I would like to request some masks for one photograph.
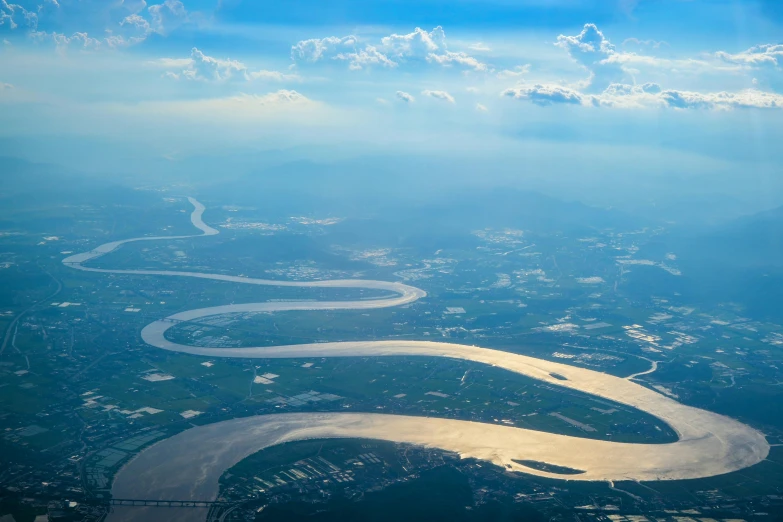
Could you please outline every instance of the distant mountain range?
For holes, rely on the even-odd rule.
[[[215,183],[205,190],[205,197],[214,197],[224,203],[229,202],[267,210],[270,214],[317,213],[322,217],[351,215],[398,223],[410,222],[418,227],[439,230],[498,226],[536,229],[541,231],[568,230],[589,230],[593,228],[627,230],[656,223],[653,219],[635,217],[628,213],[589,206],[579,202],[566,202],[536,191],[487,187],[476,181],[473,188],[466,188],[465,183],[450,183],[448,173],[436,171],[427,176],[417,169],[401,170],[398,165],[370,164],[358,160],[336,164],[318,164],[307,161],[286,164],[226,182]]]
[[[9,157],[0,157],[0,170],[2,177],[0,188],[0,204],[21,208],[27,208],[47,205],[76,204],[81,202],[94,204],[102,201],[131,200],[138,202],[143,201],[148,195],[119,184],[106,177],[71,172],[55,165],[31,162]]]
[[[677,264],[683,272],[682,280],[677,282],[677,290],[689,299],[707,302],[734,302],[740,304],[754,318],[783,321],[783,206],[772,210],[736,219],[726,224],[698,233],[682,230],[661,238],[660,244],[650,246],[660,251],[674,252],[677,256]]]

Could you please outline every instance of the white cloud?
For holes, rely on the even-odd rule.
[[[94,24],[96,20],[106,20],[109,25],[102,28],[106,35],[98,38],[90,37],[86,47],[123,48],[145,41],[151,33],[168,34],[182,24],[195,22],[199,13],[189,13],[181,0],[156,0],[160,3],[148,6],[146,0],[69,0],[61,5],[61,0],[0,0],[0,27],[25,28],[38,40],[47,40],[42,35],[49,35],[52,41],[57,34],[60,48],[70,44],[59,35],[83,35],[88,33],[83,27],[90,27],[89,34],[98,34]],[[61,28],[75,27],[79,30],[72,33]]]
[[[681,91],[662,91],[659,96],[667,106],[680,109],[695,108],[720,109],[748,108],[769,109],[783,109],[783,95],[751,89],[734,93],[728,92],[704,93]]]
[[[406,92],[402,91],[396,91],[396,97],[400,100],[406,103],[411,103],[415,101],[415,98],[410,94]]]
[[[190,58],[155,58],[154,60],[150,60],[144,63],[147,65],[151,65],[156,67],[160,67],[168,69],[172,68],[177,69],[188,67],[190,67],[190,64],[194,61]]]
[[[294,62],[309,62],[313,63],[325,58],[332,58],[337,54],[354,51],[355,50],[356,38],[351,35],[344,37],[328,37],[320,39],[310,39],[301,41],[294,45],[291,50],[291,57]]]
[[[182,71],[183,77],[193,80],[208,80],[221,81],[228,80],[236,76],[244,78],[247,72],[247,68],[243,63],[229,59],[219,59],[208,56],[198,49],[194,47],[191,52],[191,62],[189,68]]]
[[[28,11],[28,18],[36,22],[27,25],[31,28],[27,35],[37,42],[51,41],[60,49],[76,45],[89,49],[127,47],[144,41],[155,28],[151,26],[149,21],[136,12],[147,6],[144,0],[129,1],[115,0],[111,2],[99,0],[80,0],[80,3],[95,4],[94,8],[104,7],[107,11],[105,17],[111,17],[110,13],[120,12],[122,19],[105,29],[106,36],[97,38],[89,35],[86,31],[77,31],[72,33],[44,30],[38,30],[38,15],[45,15],[52,9],[58,9],[65,13],[70,6],[62,7],[57,0],[38,0],[37,15]],[[151,7],[153,13],[158,13],[160,20],[168,11],[178,12],[178,0],[168,0],[162,4]],[[20,6],[7,3],[7,0],[0,0],[0,26],[3,22],[3,13],[6,6],[16,12],[25,11]],[[58,25],[67,26],[68,19],[66,14],[58,15]],[[84,9],[91,9],[85,5]]]
[[[654,49],[658,49],[663,46],[669,46],[668,42],[664,41],[658,41],[650,39],[646,40],[642,40],[637,38],[632,37],[625,39],[622,43],[623,47],[633,45],[641,47],[650,47]]]
[[[624,108],[655,107],[663,107],[675,109],[700,109],[719,110],[742,109],[783,109],[783,95],[753,89],[749,89],[737,92],[728,92],[724,91],[707,93],[669,89],[665,90],[656,84],[650,83],[642,85],[613,84],[599,96],[591,97],[591,101],[594,105],[609,106]]]
[[[153,30],[149,22],[144,18],[137,14],[131,14],[122,19],[119,24],[121,34],[114,34],[114,31],[105,39],[108,46],[112,48],[120,48],[138,44],[146,40]]]
[[[394,34],[381,38],[381,45],[384,50],[395,56],[402,57],[424,57],[439,50],[445,49],[446,45],[445,40],[445,32],[441,26],[438,26],[430,32],[417,27],[413,32],[405,35]]]
[[[247,140],[248,134],[269,136],[273,139],[281,133],[292,132],[303,132],[305,128],[318,128],[344,124],[351,118],[294,90],[280,90],[260,95],[242,93],[227,97],[192,99],[182,98],[141,101],[130,103],[109,103],[93,105],[100,113],[121,121],[138,122],[157,121],[160,128],[181,129],[207,125],[212,129],[221,128],[221,135],[215,139],[226,139],[228,135]]]
[[[82,32],[77,32],[68,37],[54,33],[55,43],[59,46],[64,46],[74,44],[80,44],[82,47],[87,49],[101,47],[101,41],[97,39],[89,37],[88,33]]]
[[[281,82],[286,81],[301,81],[302,79],[299,75],[284,73],[279,71],[265,70],[260,70],[256,71],[247,72],[247,80],[264,80]]]
[[[491,51],[491,48],[485,44],[481,42],[477,42],[468,46],[468,49],[479,52],[487,52]]]
[[[120,22],[120,26],[129,26],[134,27],[140,31],[147,34],[150,30],[150,23],[146,19],[141,16],[137,14],[131,14],[126,17]]]
[[[589,78],[581,85],[590,88],[591,92],[597,93],[614,83],[632,82],[638,74],[646,69],[664,70],[668,73],[684,73],[695,74],[720,72],[734,74],[743,70],[743,66],[752,63],[763,63],[778,64],[777,60],[783,53],[783,46],[766,45],[757,47],[735,55],[721,52],[717,53],[711,58],[663,58],[645,54],[618,51],[605,35],[593,24],[586,24],[580,34],[573,36],[559,35],[556,45],[566,50],[571,58],[589,72]],[[633,44],[657,48],[667,43],[650,40],[641,40],[634,38],[624,40],[624,45]]]
[[[303,40],[292,46],[291,57],[295,64],[314,63],[329,60],[346,61],[352,70],[359,70],[367,66],[396,67],[403,63],[433,63],[445,66],[458,66],[479,71],[486,71],[488,66],[466,53],[450,51],[446,48],[445,31],[439,26],[428,32],[418,27],[409,34],[392,34],[382,38],[379,45],[361,44],[356,36],[352,35],[341,37],[333,36],[322,38]]]
[[[783,44],[764,44],[749,49],[740,53],[732,54],[721,51],[715,53],[716,58],[725,62],[736,64],[755,66],[780,66],[783,61]]]
[[[509,88],[502,92],[502,95],[516,99],[526,99],[537,105],[543,106],[547,105],[564,103],[565,104],[575,104],[580,105],[584,103],[585,97],[582,93],[573,89],[559,85],[553,84],[533,84],[531,85],[524,85],[513,88]]]
[[[488,110],[488,108],[484,105],[480,103],[477,103],[475,109],[481,112],[487,112]]]
[[[599,29],[595,24],[589,23],[584,25],[583,29],[579,35],[571,36],[559,35],[557,39],[556,45],[567,50],[572,57],[576,60],[587,65],[598,61],[615,52],[615,48]]]
[[[417,27],[413,32],[403,35],[395,34],[382,38],[380,47],[384,52],[398,60],[424,60],[444,66],[458,65],[480,71],[486,71],[488,66],[473,57],[463,52],[454,52],[447,49],[445,32],[441,26],[437,26],[430,32]]]
[[[529,63],[524,65],[516,66],[512,69],[501,70],[496,74],[497,78],[502,79],[517,78],[522,76],[526,74],[530,71],[531,66]]]
[[[465,90],[470,93],[475,94],[479,93],[481,91],[476,87],[470,86],[465,89]]]
[[[437,63],[445,66],[449,66],[453,64],[459,64],[473,69],[477,71],[487,71],[487,65],[470,56],[463,52],[457,52],[445,51],[444,54],[439,54],[431,53],[426,57],[427,61]]]
[[[183,3],[179,0],[165,0],[163,3],[149,6],[147,9],[152,20],[150,25],[152,31],[162,34],[168,33],[188,20],[188,13]]]
[[[102,39],[90,37],[87,32],[76,32],[69,36],[63,33],[40,31],[32,31],[27,34],[34,41],[39,42],[52,42],[60,50],[64,50],[71,47],[77,46],[83,49],[92,50],[97,50],[105,48],[121,48],[130,46],[141,42],[146,39],[146,35],[138,37],[125,37],[121,35],[110,34]]]
[[[741,70],[740,66],[727,63],[717,63],[699,59],[689,58],[673,59],[661,58],[648,55],[642,55],[634,53],[613,53],[599,63],[599,65],[619,65],[625,72],[630,73],[634,71],[626,66],[632,66],[636,67],[640,66],[679,72],[689,72],[693,73],[723,71],[726,72],[737,72]]]
[[[163,75],[172,79],[180,79],[223,82],[233,80],[247,81],[256,80],[283,81],[301,79],[298,75],[266,70],[251,71],[244,63],[235,60],[215,58],[204,54],[200,49],[193,47],[190,58],[162,58],[146,62],[150,65],[173,69],[177,71],[168,71]]]
[[[160,58],[146,62],[145,63],[149,65],[162,67],[165,68],[185,68],[190,66],[192,62],[192,58]]]
[[[426,96],[445,101],[451,103],[455,103],[455,99],[448,92],[439,90],[423,90],[421,94]]]
[[[102,41],[91,37],[86,33],[82,32],[76,32],[69,36],[62,33],[54,32],[50,33],[43,31],[34,31],[28,34],[33,40],[39,42],[50,41],[54,43],[58,49],[64,50],[72,45],[79,46],[83,49],[93,50],[102,47]]]
[[[246,101],[250,101],[261,106],[278,106],[309,105],[315,102],[295,90],[283,90],[285,89],[263,95],[248,95],[244,94],[237,98]]]
[[[648,83],[640,85],[618,84],[612,84],[602,93],[598,96],[589,97],[586,101],[597,106],[601,106],[623,108],[639,108],[662,105],[660,95],[663,92],[659,84],[652,83]]]
[[[247,94],[243,93],[233,96],[225,98],[198,100],[195,103],[202,106],[225,107],[244,107],[254,109],[260,109],[299,108],[311,106],[316,103],[300,93],[294,90],[280,90],[262,95]],[[190,102],[183,102],[187,106]]]
[[[689,109],[723,110],[740,109],[783,109],[783,95],[751,89],[735,92],[720,92],[704,93],[669,89],[664,91],[656,84],[646,84],[641,86],[615,85],[591,101],[596,105],[626,108],[655,107],[663,107],[682,110]]]
[[[601,89],[612,83],[622,80],[626,73],[619,64],[606,60],[616,54],[615,48],[595,24],[585,24],[580,34],[573,36],[558,35],[556,45],[566,50],[570,57],[591,73],[586,85],[592,85],[597,89]]]
[[[398,64],[390,59],[385,55],[377,50],[374,46],[368,45],[365,49],[354,52],[344,53],[340,53],[333,58],[339,60],[344,60],[349,62],[349,68],[352,70],[359,70],[368,65],[379,65],[392,68],[397,66]]]
[[[503,95],[517,99],[526,99],[537,105],[568,104],[598,107],[635,108],[705,109],[714,110],[749,109],[783,109],[783,95],[752,89],[736,92],[724,92],[703,93],[670,89],[664,90],[656,83],[647,83],[642,85],[612,84],[599,95],[589,95],[562,85],[547,84],[523,85],[503,91]]]
[[[0,0],[0,27],[7,26],[11,31],[21,26],[34,30],[38,27],[38,16],[36,12],[26,9],[22,6],[17,4],[9,3],[5,0]]]
[[[147,5],[146,0],[119,0],[118,7],[122,7],[128,12],[135,14],[141,12]]]
[[[9,90],[13,88],[13,85],[8,83],[0,82],[0,90]]]

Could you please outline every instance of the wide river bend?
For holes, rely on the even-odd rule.
[[[219,492],[219,478],[225,470],[258,450],[286,442],[317,438],[368,438],[436,447],[497,464],[508,469],[551,478],[594,481],[646,481],[702,478],[747,468],[765,459],[770,448],[763,433],[728,417],[682,404],[629,379],[503,351],[449,343],[417,341],[371,341],[325,343],[267,347],[229,348],[198,347],[176,344],[166,339],[165,332],[179,322],[225,313],[384,308],[411,303],[427,295],[423,290],[401,283],[366,280],[339,280],[304,282],[279,281],[183,271],[98,269],[83,264],[108,253],[128,242],[193,238],[219,234],[201,220],[205,207],[193,198],[188,198],[195,208],[190,221],[203,233],[191,236],[144,237],[106,243],[88,252],[74,255],[63,260],[64,265],[83,271],[166,277],[191,277],[247,284],[304,287],[361,288],[393,292],[395,297],[369,300],[324,302],[262,302],[209,307],[182,312],[146,325],[141,334],[146,343],[157,348],[207,357],[258,358],[297,358],[375,356],[415,356],[446,357],[495,366],[551,384],[575,390],[621,403],[651,414],[670,425],[678,435],[678,442],[666,444],[632,444],[587,439],[499,425],[438,418],[366,413],[296,413],[253,416],[192,428],[151,446],[128,463],[116,474],[111,493],[116,498],[187,500],[214,500]],[[190,508],[116,508],[108,520],[205,520],[206,510]],[[517,461],[536,461],[583,471],[579,474],[562,475],[526,467]]]

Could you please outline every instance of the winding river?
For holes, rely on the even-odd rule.
[[[116,475],[111,491],[115,498],[215,500],[219,491],[219,478],[225,470],[258,450],[286,442],[317,438],[368,438],[436,447],[497,464],[511,470],[552,478],[594,481],[646,481],[703,478],[747,468],[765,459],[770,449],[764,434],[729,417],[687,406],[630,380],[586,369],[507,352],[457,344],[419,341],[379,341],[323,343],[268,347],[228,348],[193,347],[166,340],[165,332],[179,322],[225,313],[382,308],[410,303],[427,295],[423,290],[401,283],[365,280],[344,280],[293,282],[178,271],[97,269],[83,264],[129,242],[191,238],[219,234],[201,220],[205,207],[193,198],[188,198],[194,208],[190,219],[201,234],[189,236],[146,237],[112,242],[62,260],[65,265],[83,271],[169,277],[191,277],[260,285],[374,289],[394,292],[394,297],[370,300],[323,302],[263,302],[220,306],[184,311],[146,325],[141,334],[145,343],[161,349],[208,357],[259,358],[292,358],[374,356],[415,356],[446,357],[495,366],[557,386],[561,386],[621,403],[648,413],[667,423],[678,435],[678,442],[666,444],[633,444],[586,439],[500,425],[436,418],[364,413],[299,413],[253,416],[193,428],[151,446],[125,465]],[[108,520],[205,520],[206,510],[193,508],[117,508]],[[535,461],[577,470],[583,473],[563,475],[526,467],[518,461]]]

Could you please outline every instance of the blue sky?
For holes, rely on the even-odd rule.
[[[53,161],[64,139],[101,144],[175,162],[197,155],[227,156],[237,150],[291,149],[293,156],[340,156],[409,153],[448,157],[467,155],[495,164],[546,165],[547,158],[558,157],[552,176],[580,169],[609,169],[618,175],[632,167],[659,172],[696,171],[778,176],[783,133],[783,2],[776,0],[343,0],[288,0],[284,2],[225,0],[0,0],[0,135],[21,154]]]

